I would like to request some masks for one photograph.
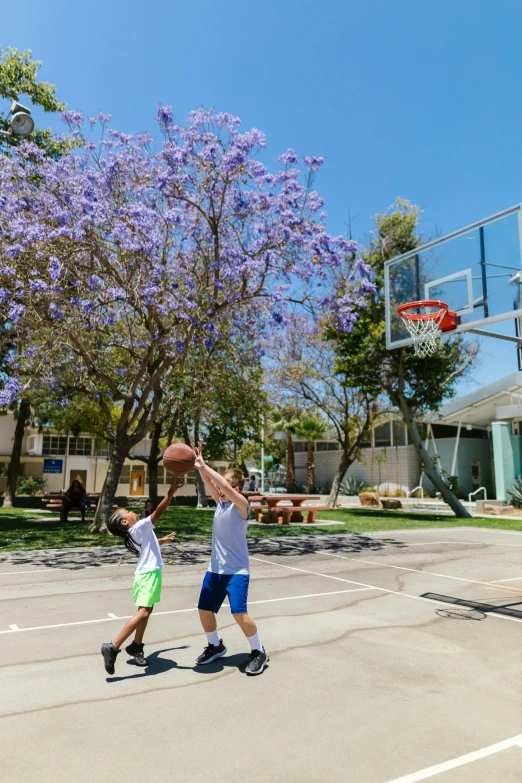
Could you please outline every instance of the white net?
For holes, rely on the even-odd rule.
[[[415,355],[425,357],[433,354],[437,349],[437,340],[440,324],[445,314],[445,310],[439,310],[430,314],[431,318],[420,320],[412,320],[406,317],[402,316],[405,324],[413,340]]]

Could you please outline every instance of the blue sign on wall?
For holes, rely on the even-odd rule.
[[[44,459],[43,473],[62,473],[63,465],[63,460],[59,459]]]

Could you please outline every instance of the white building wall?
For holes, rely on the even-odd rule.
[[[398,489],[404,491],[411,490],[419,484],[420,474],[420,468],[417,454],[413,446],[401,446],[372,449],[368,448],[362,449],[360,459],[353,463],[347,472],[347,476],[354,475],[363,480],[367,486],[371,486],[380,492],[389,492],[393,493]],[[314,453],[316,480],[316,484],[320,488],[322,484],[333,480],[341,459],[341,450],[337,451],[320,451]],[[306,485],[306,453],[300,452],[295,454],[296,470],[296,480],[298,484]]]

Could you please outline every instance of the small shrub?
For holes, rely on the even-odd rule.
[[[508,493],[511,497],[511,504],[517,508],[522,508],[522,478],[520,475],[515,481],[513,485],[511,490],[508,490]]]
[[[17,494],[22,495],[36,496],[44,494],[46,482],[47,481],[43,478],[28,477],[21,480],[17,489]]]
[[[375,492],[377,491],[374,487],[368,486],[363,486],[360,490],[360,492]]]
[[[358,496],[361,491],[366,491],[364,480],[354,475],[350,475],[344,479],[340,486],[340,493],[345,495],[352,496]]]
[[[318,490],[319,494],[328,494],[331,492],[333,480],[329,480],[319,485]]]
[[[395,497],[406,497],[406,493],[404,490],[400,489],[396,489],[395,493],[394,494]]]

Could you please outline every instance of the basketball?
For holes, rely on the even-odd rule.
[[[189,472],[194,467],[195,457],[193,450],[185,444],[177,443],[168,447],[163,454],[163,464],[167,471],[176,476],[182,476]]]

